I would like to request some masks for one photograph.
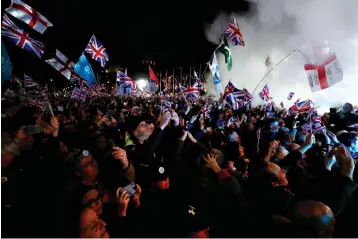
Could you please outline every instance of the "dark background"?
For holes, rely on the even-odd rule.
[[[95,34],[97,38],[106,48],[110,58],[107,68],[128,68],[128,74],[134,78],[148,73],[148,66],[141,61],[155,61],[154,71],[158,73],[167,69],[171,73],[175,67],[183,67],[183,71],[189,71],[189,66],[194,66],[198,70],[200,64],[204,68],[216,46],[206,40],[204,29],[205,24],[211,23],[217,14],[222,11],[227,12],[244,12],[248,10],[248,2],[244,0],[210,1],[197,0],[189,1],[128,1],[102,0],[98,1],[72,0],[25,0],[25,2],[45,16],[54,25],[42,35],[33,30],[26,24],[14,18],[10,17],[18,26],[23,28],[45,44],[45,54],[42,61],[35,55],[21,49],[4,39],[5,44],[12,62],[15,74],[21,78],[24,72],[42,84],[49,83],[49,78],[53,79],[59,89],[70,82],[43,60],[53,57],[57,48],[76,63],[80,55],[85,48],[92,34]],[[102,75],[103,80],[116,81],[111,77],[106,76],[104,69],[100,67],[100,63],[90,59],[94,72]],[[11,3],[11,0],[3,0],[1,2],[2,16]]]

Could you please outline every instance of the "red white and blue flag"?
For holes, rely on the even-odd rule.
[[[109,57],[107,52],[103,45],[99,42],[95,36],[93,34],[85,50],[92,58],[93,59],[101,63],[101,65],[103,68],[108,61],[109,61]]]
[[[270,94],[269,89],[267,85],[267,83],[262,90],[263,91],[259,92],[259,95],[261,99],[265,101],[269,101],[270,99]]]
[[[124,73],[120,71],[118,71],[117,74],[117,81],[119,81],[119,87],[128,89],[132,89],[136,88],[136,83],[128,76]]]
[[[183,92],[187,98],[196,99],[198,99],[200,97],[199,92],[199,82],[195,82],[192,86],[190,86],[187,88],[183,90]]]
[[[7,15],[4,15],[2,21],[2,28],[1,35],[17,46],[25,50],[35,54],[40,58],[41,58],[44,52],[44,46],[42,42],[33,39],[29,37],[29,33],[25,32],[25,31],[14,24]]]
[[[84,91],[77,87],[75,87],[72,93],[71,98],[72,98],[76,99],[82,102],[86,102],[85,101],[87,97],[87,92]]]
[[[24,73],[25,87],[31,88],[29,87],[34,87],[39,88],[39,84],[29,76],[28,76],[25,74]]]
[[[291,108],[295,111],[301,112],[310,111],[308,110],[312,109],[312,101],[310,100],[304,100],[306,101],[296,102]]]
[[[46,31],[47,28],[53,26],[51,22],[48,21],[45,17],[30,6],[23,2],[19,0],[12,0],[11,5],[9,8],[5,9],[6,12],[16,18],[24,22],[38,32],[42,34]]]
[[[241,31],[239,26],[235,18],[233,18],[227,28],[224,34],[226,38],[228,38],[232,40],[234,46],[239,45],[243,46],[245,45]]]
[[[233,110],[238,110],[240,107],[240,105],[238,101],[235,97],[228,83],[226,87],[225,86],[225,91],[223,97],[222,95],[222,100],[224,100],[231,106]]]

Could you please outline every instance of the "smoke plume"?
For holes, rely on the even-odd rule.
[[[316,106],[326,109],[331,106],[347,102],[358,105],[358,0],[346,0],[342,1],[332,0],[250,0],[251,6],[250,12],[244,16],[233,13],[229,15],[221,14],[205,29],[207,38],[211,43],[220,44],[221,37],[232,17],[236,17],[244,38],[245,46],[230,46],[233,62],[232,70],[228,71],[221,53],[217,54],[219,63],[220,72],[224,87],[230,79],[239,88],[246,87],[251,93],[268,70],[264,61],[270,56],[273,66],[295,49],[313,40],[328,41],[336,53],[344,72],[344,77],[343,81],[327,89],[315,93],[311,92],[303,66],[304,62],[300,53],[295,52],[274,69],[258,87],[254,94],[254,104],[263,103],[257,95],[267,81],[274,101],[278,104],[282,101],[287,106],[291,105],[296,99],[301,98],[302,100],[310,98],[315,102]],[[287,101],[287,97],[290,91],[296,92],[292,102]],[[212,81],[210,76],[208,82]]]

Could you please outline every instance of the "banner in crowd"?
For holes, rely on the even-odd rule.
[[[96,79],[91,66],[84,54],[82,54],[79,59],[77,63],[74,68],[74,71],[78,74],[84,79],[88,82],[88,83],[92,88],[96,83]]]
[[[11,79],[12,67],[12,65],[9,57],[5,46],[3,42],[1,40],[1,81],[7,81]]]

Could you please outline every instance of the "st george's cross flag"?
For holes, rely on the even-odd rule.
[[[53,58],[46,60],[46,62],[54,68],[64,76],[68,79],[72,78],[71,77],[71,72],[73,71],[75,64],[75,63],[70,60],[70,59],[57,49],[56,50],[56,56]]]
[[[12,0],[11,5],[9,8],[5,9],[6,12],[16,18],[24,22],[38,32],[42,34],[46,31],[47,28],[53,26],[52,23],[47,20],[43,15],[38,12],[33,8],[20,0]]]
[[[331,46],[327,42],[323,43],[319,43],[315,42],[315,43],[308,44],[301,47],[299,51],[301,52],[304,60],[304,68],[306,72],[310,87],[313,92],[319,91],[330,87],[339,82],[343,80],[343,71],[339,61],[334,51]]]

